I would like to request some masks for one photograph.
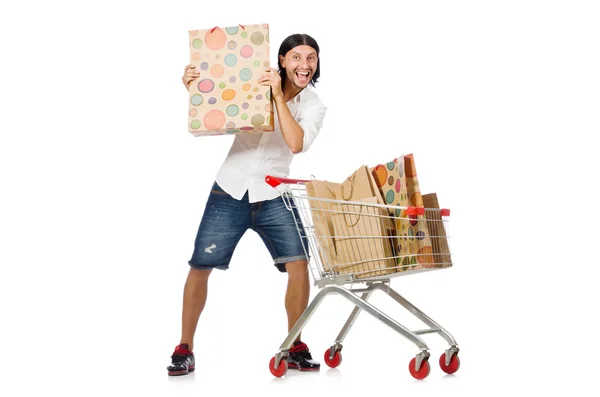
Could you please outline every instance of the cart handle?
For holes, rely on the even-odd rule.
[[[411,216],[415,216],[424,215],[425,211],[425,207],[407,207],[407,215]],[[445,217],[450,216],[450,209],[447,209],[443,208],[445,209],[440,209],[440,215]]]
[[[275,177],[268,175],[265,178],[265,182],[269,184],[271,186],[275,188],[276,187],[283,183],[290,184],[301,183],[310,182],[310,180],[292,179],[287,178]]]
[[[264,181],[274,188],[278,186],[283,183],[286,184],[290,184],[305,183],[310,182],[310,180],[296,179],[277,177],[267,175]],[[424,215],[425,209],[424,207],[407,207],[407,214],[413,216]],[[441,216],[450,216],[450,209],[440,209]]]

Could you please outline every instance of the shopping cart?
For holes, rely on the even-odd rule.
[[[324,360],[331,369],[339,366],[342,360],[342,343],[362,310],[366,311],[399,333],[417,346],[419,351],[409,364],[410,375],[419,380],[426,378],[430,374],[429,348],[420,335],[437,333],[448,342],[449,348],[440,356],[439,364],[444,373],[453,374],[459,369],[458,344],[450,333],[390,287],[390,279],[399,276],[452,267],[449,245],[448,220],[450,213],[449,209],[389,206],[366,201],[352,201],[317,198],[307,193],[306,184],[311,181],[267,176],[264,181],[279,191],[286,206],[294,215],[300,237],[307,241],[311,255],[309,266],[315,285],[320,289],[283,342],[269,364],[270,372],[277,377],[285,376],[288,368],[287,357],[293,343],[325,297],[330,294],[338,294],[349,300],[355,307],[330,348],[325,351]],[[422,330],[410,330],[368,302],[368,299],[375,290],[381,290],[429,327]],[[324,228],[332,226],[334,233],[323,233]]]

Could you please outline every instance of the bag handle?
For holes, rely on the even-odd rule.
[[[346,213],[342,213],[346,226],[352,228],[357,225],[361,218],[363,209],[366,206],[364,205],[360,205],[361,208],[360,209],[356,222],[351,225],[349,225],[347,220],[346,219],[346,215],[350,216],[351,214]]]
[[[212,34],[214,31],[214,30],[218,28],[218,26],[215,26],[215,27],[211,29],[210,33]],[[245,27],[243,25],[239,24],[238,26],[240,26],[244,31],[245,29]]]
[[[350,201],[352,199],[354,191],[354,187],[356,176],[356,171],[354,174],[347,178],[347,180],[351,182],[351,187],[350,194],[347,199],[345,196],[344,198],[344,186],[342,183],[341,189],[341,193],[342,199],[346,201]]]

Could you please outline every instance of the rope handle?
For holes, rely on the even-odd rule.
[[[350,196],[349,194],[348,198],[344,197],[344,186],[342,183],[341,189],[341,193],[342,199],[346,201],[350,201],[352,199],[354,191],[354,186],[356,177],[356,173],[355,173],[346,179],[349,181],[350,181],[351,185]]]
[[[346,213],[342,213],[343,215],[344,221],[347,227],[352,228],[358,224],[362,215],[363,209],[366,206],[364,205],[360,205],[360,210],[358,216],[357,214],[357,218],[356,222],[351,225],[349,225],[347,220],[346,219],[346,215],[350,216],[352,214]]]
[[[218,26],[215,26],[215,27],[211,29],[210,33],[212,34],[214,31],[214,30],[218,28]],[[238,26],[240,26],[244,31],[245,29],[245,27],[243,25],[239,24]]]

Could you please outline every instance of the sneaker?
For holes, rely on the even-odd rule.
[[[296,341],[288,353],[288,368],[293,369],[298,369],[301,371],[316,371],[320,369],[320,364],[313,359],[306,344],[300,341]]]
[[[174,352],[172,356],[171,355],[172,363],[167,368],[169,376],[185,375],[195,370],[195,358],[193,353],[189,349],[188,344],[181,344],[176,347]]]

